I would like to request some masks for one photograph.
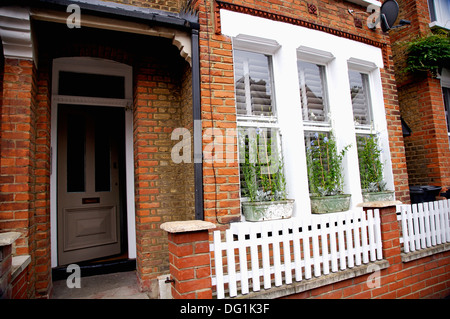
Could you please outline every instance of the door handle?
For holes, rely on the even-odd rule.
[[[100,203],[100,197],[95,197],[91,198],[82,198],[82,204],[96,204]]]

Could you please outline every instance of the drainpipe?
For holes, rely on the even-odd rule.
[[[199,49],[199,30],[194,27],[191,31],[192,53],[191,62],[192,60],[192,87],[193,109],[194,135],[194,170],[195,192],[195,220],[204,220],[203,199],[203,179],[202,156],[202,133],[200,91],[200,72]]]

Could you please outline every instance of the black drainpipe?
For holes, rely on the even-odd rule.
[[[202,156],[202,136],[200,90],[200,75],[199,46],[199,30],[197,29],[193,28],[191,32],[192,54],[191,58],[192,64],[192,96],[193,100],[194,144],[194,170],[195,192],[195,220],[204,220],[203,199],[203,179]]]

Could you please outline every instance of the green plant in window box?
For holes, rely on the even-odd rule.
[[[422,72],[430,72],[435,77],[441,72],[442,68],[450,68],[450,41],[449,32],[445,31],[441,31],[436,34],[432,34],[424,37],[419,37],[412,41],[408,42],[407,51],[407,66],[404,71],[413,73]]]
[[[275,130],[255,128],[247,128],[247,135],[241,131],[239,135],[240,150],[240,154],[244,154],[241,160],[240,166],[243,177],[241,188],[242,196],[249,200],[242,202],[243,213],[247,221],[260,221],[287,218],[292,216],[294,199],[287,199],[286,180],[285,178],[283,160],[278,150],[276,134]]]
[[[378,136],[374,134],[369,134],[371,135],[357,136],[360,177],[362,193],[364,202],[381,201],[390,201],[394,200],[394,192],[392,191],[386,190],[386,183],[383,179],[383,164],[381,161],[381,150],[378,143]]]
[[[335,138],[332,132],[329,136],[323,133],[316,133],[307,146],[307,164],[309,181],[311,206],[311,212],[318,214],[345,211],[349,209],[350,205],[350,194],[343,194],[343,167],[342,165],[344,157],[348,150],[350,145],[345,146],[341,151],[338,151]]]

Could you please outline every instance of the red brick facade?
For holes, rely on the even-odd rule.
[[[431,34],[429,10],[427,0],[416,0],[412,1],[403,0],[399,2],[401,18],[411,20],[411,25],[407,28],[391,31],[390,34],[394,55],[396,78],[401,114],[403,118],[412,131],[411,135],[405,138],[405,148],[410,185],[434,185],[446,188],[450,185],[449,157],[450,153],[441,84],[439,79],[433,78],[432,74],[414,74],[402,72],[406,65],[406,48],[407,42],[413,39]]]
[[[27,275],[27,293],[29,298],[49,298],[52,289],[50,188],[51,128],[52,60],[61,57],[92,57],[116,61],[133,66],[133,129],[136,244],[136,260],[139,283],[142,289],[154,290],[156,277],[169,271],[169,253],[175,249],[159,226],[168,221],[194,219],[195,204],[194,163],[175,164],[171,159],[171,149],[178,142],[171,139],[173,130],[182,126],[193,132],[192,97],[192,68],[180,55],[180,51],[167,38],[82,27],[79,31],[69,29],[62,23],[35,21],[33,25],[39,58],[35,61],[7,57],[3,59],[0,75],[1,84],[0,161],[0,231],[19,231],[23,236],[15,243],[13,255],[32,255]],[[224,228],[241,217],[239,168],[237,159],[236,118],[232,40],[220,33],[219,7],[227,5],[229,9],[318,30],[382,48],[385,68],[380,70],[388,129],[396,196],[403,203],[409,202],[408,176],[414,169],[413,165],[407,169],[392,55],[389,37],[365,27],[365,18],[355,19],[347,10],[364,11],[365,8],[346,1],[313,0],[308,3],[295,1],[218,1],[192,1],[198,12],[200,31],[200,94],[204,149],[211,148],[215,128],[228,133],[223,149],[224,158],[233,159],[219,163],[205,160],[203,164],[203,200],[204,220]],[[426,264],[418,263],[386,275],[386,286],[405,273],[417,274],[418,285],[431,274],[431,269],[424,264],[437,266],[439,271],[449,272],[441,263],[441,256],[427,258]],[[355,290],[314,290],[307,296],[368,297],[358,285],[360,279],[351,279]],[[152,1],[131,1],[136,6],[178,13],[184,1]],[[445,143],[440,141],[431,161],[438,163],[434,170],[444,184],[445,179],[440,171],[444,168]],[[424,97],[428,94],[437,98],[436,83],[429,79],[424,86]],[[206,275],[197,270],[196,278],[202,279]],[[130,1],[110,1],[125,4]],[[431,292],[417,297],[431,296]]]

